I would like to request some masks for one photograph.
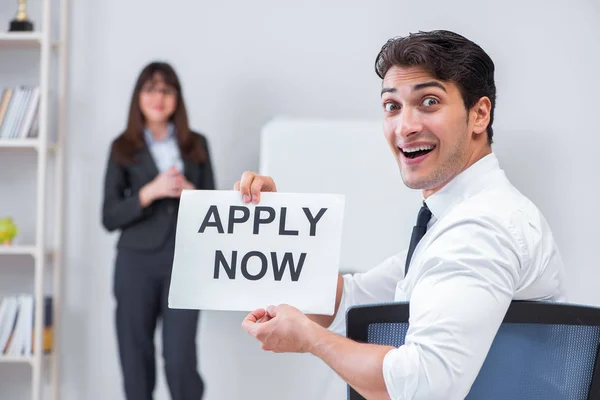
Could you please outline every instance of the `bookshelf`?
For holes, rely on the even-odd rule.
[[[0,364],[4,367],[21,364],[29,365],[31,369],[31,400],[59,399],[59,369],[60,353],[58,336],[60,331],[59,314],[61,303],[60,289],[63,258],[62,244],[63,230],[63,185],[67,106],[66,101],[67,85],[69,0],[40,0],[29,6],[29,15],[37,15],[33,19],[35,32],[6,32],[10,21],[17,12],[17,0],[11,0],[14,5],[14,13],[5,20],[0,20],[0,55],[4,51],[32,52],[39,63],[35,87],[39,88],[39,95],[33,103],[37,103],[35,116],[30,118],[37,120],[34,138],[24,134],[2,135],[2,128],[0,124],[0,160],[5,152],[29,152],[35,156],[26,159],[35,161],[35,209],[30,210],[35,216],[34,238],[27,243],[16,242],[12,245],[0,245],[0,281],[6,261],[18,257],[29,258],[34,267],[31,275],[33,293],[28,293],[33,299],[33,351],[7,355],[0,348]],[[52,350],[50,354],[44,353],[43,333],[45,322],[46,299],[49,295],[52,299]],[[10,213],[10,202],[7,210],[2,210],[2,214]],[[18,194],[13,201],[19,202]],[[52,287],[50,294],[46,286]],[[32,11],[32,7],[41,8]],[[22,127],[23,132],[30,131]]]

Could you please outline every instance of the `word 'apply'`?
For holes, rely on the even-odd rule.
[[[252,212],[249,207],[241,206],[229,206],[227,234],[233,234],[235,224],[240,224],[248,221]],[[261,224],[271,224],[275,219],[277,214],[274,208],[263,206],[254,206],[253,230],[253,234],[259,234],[259,229]],[[219,233],[224,233],[224,229],[218,209],[217,205],[211,205],[202,223],[198,232],[203,234],[207,227],[215,227]],[[328,208],[321,208],[315,217],[307,206],[302,208],[307,218],[310,225],[310,236],[315,236],[316,232],[316,225],[327,209]],[[287,207],[281,207],[279,215],[279,235],[299,235],[299,230],[286,230],[286,225]]]

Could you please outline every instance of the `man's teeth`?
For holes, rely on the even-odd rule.
[[[402,150],[406,153],[411,153],[419,151],[422,151],[431,150],[435,147],[430,145],[428,146],[421,146],[408,149],[404,149]]]

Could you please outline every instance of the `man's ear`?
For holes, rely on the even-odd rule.
[[[473,133],[480,134],[486,131],[490,121],[491,105],[490,99],[486,96],[480,98],[477,102],[471,109],[471,116],[473,123]]]

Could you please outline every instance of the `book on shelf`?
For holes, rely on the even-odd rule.
[[[26,294],[8,296],[0,299],[0,357],[5,356],[30,356],[35,349],[34,346],[35,339],[34,334],[34,322],[35,318],[34,297]],[[52,351],[53,336],[52,327],[52,297],[44,297],[44,322],[42,342],[43,353],[49,353]]]
[[[0,98],[0,140],[5,139],[18,139],[33,138],[37,137],[38,127],[38,118],[40,91],[38,86],[32,87],[21,85],[4,89]]]

